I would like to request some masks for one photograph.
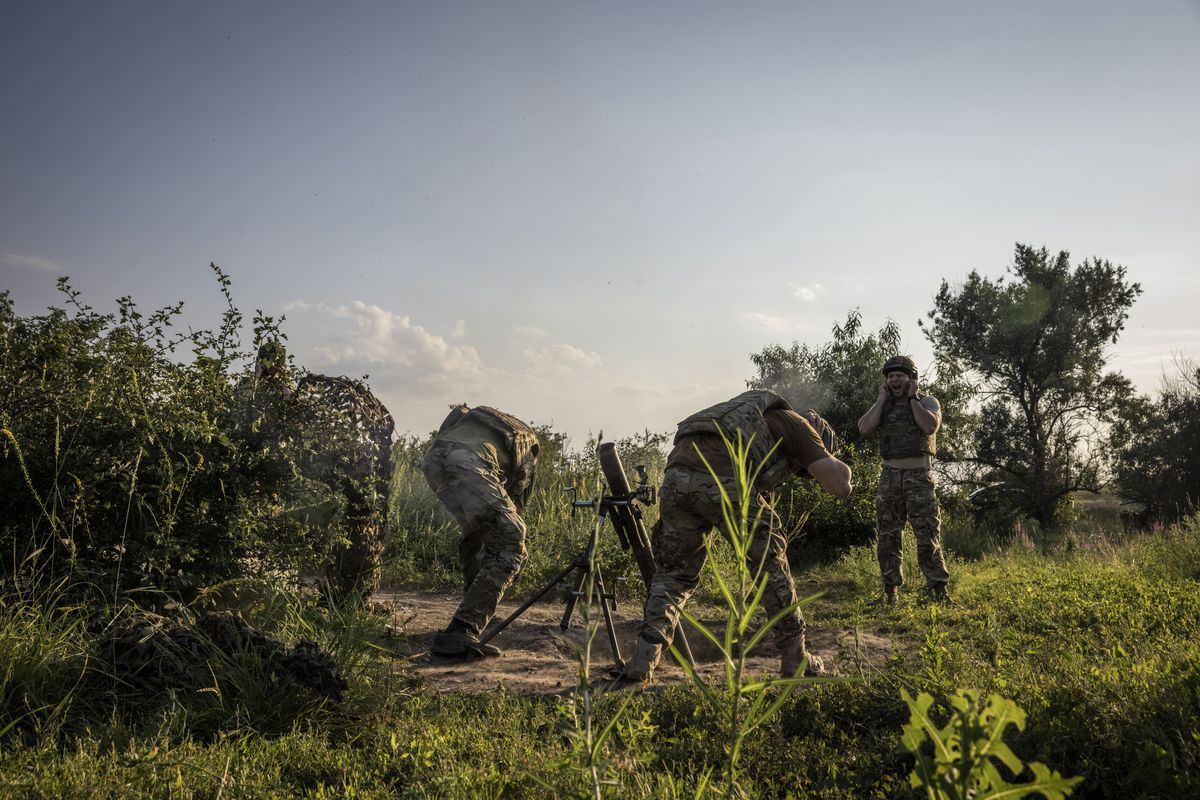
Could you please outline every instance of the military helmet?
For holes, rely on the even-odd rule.
[[[286,373],[287,365],[287,354],[284,345],[275,338],[262,343],[258,349],[255,363],[256,371],[261,371],[261,374],[267,374],[280,376]]]
[[[903,371],[909,374],[910,377],[916,379],[918,372],[915,362],[910,357],[902,355],[897,355],[888,359],[883,366],[881,371],[886,376],[889,372],[896,371]]]

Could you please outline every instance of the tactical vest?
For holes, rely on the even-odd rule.
[[[680,423],[674,442],[678,445],[684,437],[702,434],[717,435],[717,425],[727,438],[735,439],[740,430],[744,441],[750,441],[749,456],[751,472],[760,464],[764,464],[755,485],[758,489],[768,490],[783,482],[790,474],[786,458],[777,449],[768,456],[776,442],[763,416],[768,410],[790,410],[790,405],[781,397],[767,390],[751,390],[691,415]]]
[[[530,426],[513,416],[494,408],[483,406],[472,407],[459,406],[452,410],[439,429],[439,433],[452,427],[468,417],[499,433],[512,460],[505,488],[510,497],[522,505],[527,501],[534,485],[536,461],[539,450],[539,442],[536,434]]]
[[[910,457],[921,455],[936,455],[936,434],[926,434],[917,426],[908,398],[897,402],[891,398],[881,414],[879,430],[881,457],[885,459]]]

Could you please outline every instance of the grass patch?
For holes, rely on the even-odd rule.
[[[738,785],[747,797],[907,797],[914,760],[899,745],[908,714],[900,690],[933,696],[930,714],[945,721],[952,693],[963,688],[1010,698],[1028,715],[1024,731],[1010,730],[1004,740],[1021,758],[1082,779],[1076,797],[1179,797],[1200,795],[1200,585],[1195,578],[1200,527],[1194,520],[1178,528],[1101,547],[1048,554],[1020,547],[953,564],[958,607],[930,607],[908,592],[894,608],[878,609],[866,604],[876,593],[877,567],[870,547],[798,576],[802,594],[817,586],[827,593],[806,611],[812,625],[857,627],[891,637],[895,656],[865,668],[857,682],[799,687],[774,718],[743,739]],[[387,651],[375,648],[380,618],[326,608],[268,585],[241,583],[201,597],[197,606],[238,603],[249,621],[285,641],[308,635],[331,653],[352,683],[344,703],[333,704],[299,691],[291,695],[236,661],[212,665],[218,690],[123,696],[93,655],[104,622],[96,610],[55,600],[55,594],[4,593],[0,656],[5,734],[0,754],[0,797],[571,797],[591,793],[568,732],[569,702],[499,693],[480,697],[434,694],[395,673]],[[727,742],[720,715],[687,686],[634,697],[608,741],[602,794],[611,797],[691,797],[703,784],[714,797]],[[601,727],[617,712],[616,698],[599,697],[589,711]]]

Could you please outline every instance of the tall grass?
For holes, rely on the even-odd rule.
[[[0,741],[10,735],[33,739],[55,738],[70,719],[81,711],[86,715],[87,696],[80,688],[91,666],[85,615],[80,607],[66,604],[61,582],[43,589],[10,587],[0,593],[0,678]]]

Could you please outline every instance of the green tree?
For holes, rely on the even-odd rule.
[[[982,404],[968,460],[997,481],[1020,512],[1046,528],[1063,522],[1072,492],[1099,490],[1103,474],[1103,448],[1097,447],[1099,430],[1132,393],[1130,382],[1118,373],[1107,371],[1106,347],[1116,342],[1141,287],[1126,281],[1126,268],[1093,258],[1072,268],[1066,250],[1056,255],[1018,243],[1008,275],[992,281],[973,270],[958,289],[943,281],[925,329],[939,362],[968,379]]]
[[[1127,502],[1140,506],[1139,521],[1142,525],[1168,524],[1196,511],[1200,503],[1200,367],[1181,361],[1178,375],[1165,381],[1158,399],[1138,395],[1123,407],[1112,429],[1110,441],[1115,463],[1113,473],[1118,494]]]

